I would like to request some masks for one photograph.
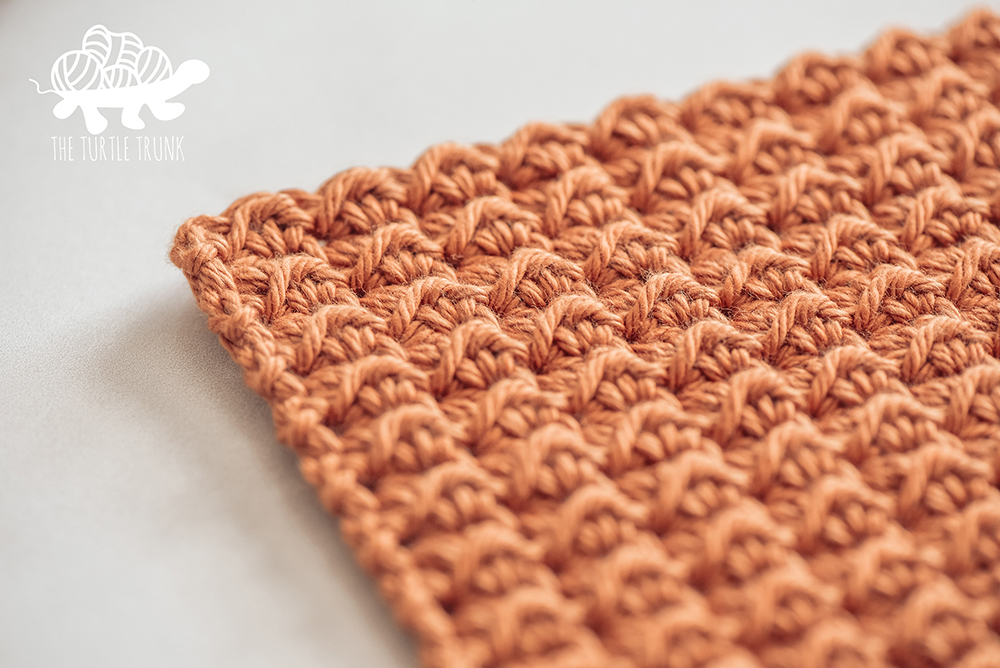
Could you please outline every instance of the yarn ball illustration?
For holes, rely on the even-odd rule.
[[[54,89],[61,92],[98,89],[103,86],[104,68],[102,59],[95,53],[85,50],[74,50],[65,53],[57,59],[53,65],[51,73],[51,82]]]
[[[82,41],[82,49],[68,52],[59,57],[53,65],[51,72],[51,83],[54,90],[62,92],[124,88],[161,81],[173,75],[173,68],[167,55],[160,49],[154,46],[145,46],[138,36],[130,32],[113,33],[102,25],[95,25],[86,32]]]

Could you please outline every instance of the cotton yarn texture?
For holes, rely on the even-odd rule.
[[[426,667],[865,667],[1000,666],[1000,33],[1000,16],[977,11],[941,37],[889,30],[859,57],[799,56],[769,81],[709,84],[678,104],[643,96],[615,101],[590,125],[529,124],[500,145],[433,146],[409,169],[353,169],[334,176],[314,193],[293,190],[244,196],[219,216],[192,217],[178,230],[170,259],[183,270],[211,328],[273,410],[279,438],[301,457],[301,468],[403,625],[416,632]]]

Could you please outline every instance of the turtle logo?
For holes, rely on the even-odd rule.
[[[82,41],[82,48],[65,52],[53,64],[50,75],[51,89],[42,92],[37,81],[30,79],[40,94],[55,93],[62,98],[52,110],[57,119],[66,119],[79,107],[82,111],[88,131],[94,135],[102,133],[109,124],[97,109],[121,109],[121,125],[134,130],[142,130],[145,125],[139,114],[144,105],[148,107],[155,118],[162,121],[174,120],[186,109],[182,103],[168,101],[194,84],[204,82],[209,76],[209,65],[199,60],[187,60],[174,69],[165,53],[155,46],[144,46],[138,36],[131,32],[115,33],[100,25],[95,25],[86,32]]]

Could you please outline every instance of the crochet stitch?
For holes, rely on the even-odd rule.
[[[1000,37],[1000,17],[977,11],[942,37],[888,31],[859,58],[803,54],[768,82],[710,84],[678,104],[641,96],[613,102],[592,125],[528,125],[500,145],[433,146],[409,169],[353,169],[332,177],[315,193],[293,190],[244,196],[219,216],[197,216],[180,226],[171,254],[223,344],[273,410],[279,438],[301,456],[301,468],[403,624],[416,632],[427,667],[548,666],[695,667],[1000,666]]]

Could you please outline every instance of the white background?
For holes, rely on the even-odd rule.
[[[331,3],[288,0],[259,8],[246,2],[56,2],[0,1],[0,666],[200,667],[255,666],[416,666],[415,645],[395,624],[373,585],[355,564],[336,527],[299,476],[294,457],[275,441],[268,407],[243,385],[240,372],[207,328],[181,273],[166,260],[172,235],[187,216],[221,212],[233,199],[253,191],[316,187],[329,176],[353,165],[410,165],[423,149],[441,141],[499,142],[527,121],[589,121],[615,96],[645,92],[676,100],[711,80],[767,77],[802,49],[854,54],[890,24],[937,32],[962,17],[971,3],[944,0],[936,2],[538,2]],[[179,63],[194,57],[210,64],[211,77],[178,97],[188,108],[178,120],[160,123],[145,110],[146,131],[127,131],[112,110],[105,135],[183,135],[184,163],[54,161],[51,136],[86,135],[80,111],[62,122],[51,115],[57,96],[37,94],[28,77],[47,85],[51,63],[97,22],[114,31],[132,31]]]

